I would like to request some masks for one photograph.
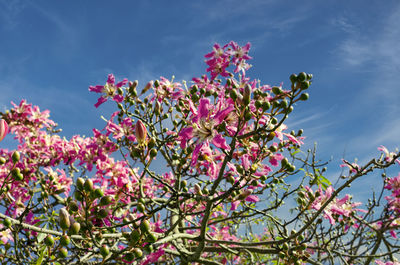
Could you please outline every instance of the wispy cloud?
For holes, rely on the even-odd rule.
[[[1,26],[3,29],[7,30],[11,30],[15,29],[15,27],[19,25],[20,21],[20,17],[19,17],[22,11],[26,8],[30,1],[16,0],[0,0],[0,21],[2,21]]]

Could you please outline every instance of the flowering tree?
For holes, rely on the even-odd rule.
[[[0,140],[10,131],[18,142],[17,150],[0,149],[1,244],[0,260],[2,264],[274,264],[398,264],[395,259],[400,249],[396,233],[400,224],[400,176],[387,177],[384,170],[399,163],[400,152],[390,152],[381,145],[381,156],[363,165],[342,161],[349,171],[335,187],[324,175],[326,165],[317,160],[315,150],[301,151],[304,138],[301,130],[288,132],[284,122],[296,105],[310,97],[306,92],[312,82],[312,74],[291,74],[289,87],[263,85],[259,80],[252,80],[247,75],[250,44],[243,46],[231,42],[225,46],[214,45],[213,51],[205,56],[209,74],[181,83],[163,77],[139,89],[138,82],[125,79],[118,83],[110,73],[105,85],[90,86],[89,91],[101,94],[95,108],[109,100],[114,101],[118,109],[107,121],[103,130],[93,129],[93,136],[87,137],[77,135],[68,140],[60,136],[57,124],[49,118],[49,113],[23,100],[1,115]],[[381,189],[364,205],[353,201],[344,189],[373,171],[382,174]]]

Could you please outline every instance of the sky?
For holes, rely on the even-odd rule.
[[[317,142],[321,160],[332,160],[331,178],[340,173],[339,162],[342,156],[351,161],[356,157],[362,162],[378,155],[377,146],[384,145],[393,150],[400,145],[400,89],[400,2],[396,0],[374,1],[355,0],[349,1],[222,0],[204,1],[120,0],[116,1],[94,0],[81,1],[9,0],[0,0],[0,111],[11,108],[10,101],[18,103],[22,99],[51,111],[51,116],[63,130],[62,134],[68,138],[76,134],[91,135],[91,128],[104,128],[104,121],[98,117],[114,110],[114,104],[104,104],[98,109],[94,108],[98,95],[88,91],[89,85],[104,84],[109,73],[113,73],[119,81],[125,78],[136,80],[143,86],[149,81],[163,76],[170,79],[173,74],[177,81],[190,80],[205,73],[204,55],[210,51],[214,43],[224,44],[233,40],[243,46],[249,41],[252,45],[250,54],[254,59],[248,62],[254,66],[247,73],[249,77],[259,79],[264,84],[289,86],[289,75],[303,71],[314,74],[313,83],[309,90],[310,100],[296,105],[287,123],[290,129],[303,129],[306,136],[306,147],[311,147]],[[4,145],[12,145],[12,137],[3,140]],[[373,185],[372,179],[366,182]]]

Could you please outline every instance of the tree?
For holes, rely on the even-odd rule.
[[[117,83],[113,75],[109,75],[105,85],[90,86],[89,90],[100,94],[96,108],[108,100],[114,101],[119,109],[110,116],[102,130],[94,129],[92,137],[74,136],[68,140],[61,137],[56,123],[49,118],[49,113],[23,100],[1,116],[0,131],[1,140],[10,130],[19,144],[17,150],[0,149],[1,219],[1,264],[281,264],[394,264],[399,249],[396,233],[400,223],[400,175],[389,178],[384,170],[399,163],[400,152],[390,152],[383,146],[379,147],[382,155],[362,166],[344,160],[342,164],[350,170],[335,187],[324,175],[326,163],[317,160],[315,150],[301,151],[304,138],[302,130],[288,132],[284,122],[297,104],[308,99],[307,91],[312,81],[312,75],[303,72],[290,75],[290,87],[262,85],[260,81],[247,78],[250,43],[242,47],[232,41],[224,46],[215,44],[212,52],[205,56],[209,74],[192,80],[191,84],[162,78],[149,82],[138,94],[139,82],[125,79]],[[343,193],[348,186],[368,173],[383,171],[381,188],[365,206],[352,201],[351,196]],[[285,202],[295,203],[293,207],[286,207]]]

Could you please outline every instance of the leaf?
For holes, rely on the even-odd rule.
[[[41,265],[43,260],[43,258],[45,254],[46,251],[47,253],[47,249],[44,245],[44,247],[42,247],[41,252],[36,262],[36,265]]]
[[[37,239],[38,243],[41,243],[47,235],[48,234],[42,233],[38,233]],[[47,227],[47,223],[43,228],[46,229]]]

